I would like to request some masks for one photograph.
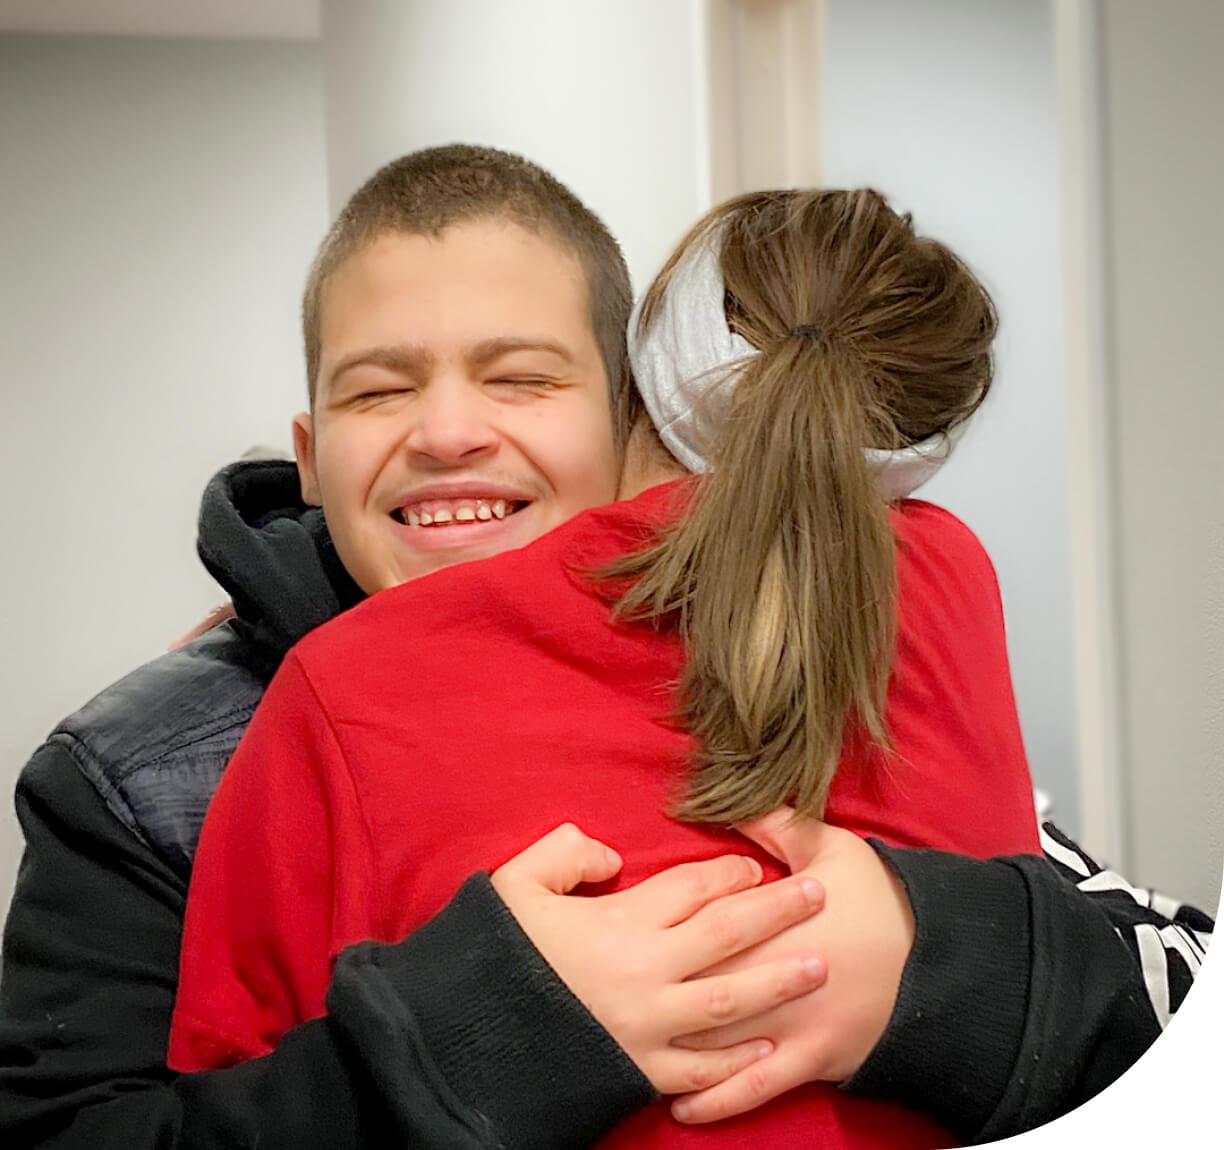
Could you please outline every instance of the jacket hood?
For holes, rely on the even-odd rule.
[[[302,503],[296,465],[290,461],[244,461],[225,467],[208,482],[200,508],[197,550],[203,565],[232,598],[238,618],[234,623],[273,670],[290,647],[309,632],[364,597],[338,558],[320,509]]]

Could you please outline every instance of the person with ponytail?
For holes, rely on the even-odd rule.
[[[995,311],[979,281],[946,247],[920,236],[875,193],[801,190],[752,193],[713,210],[683,241],[643,299],[629,335],[637,392],[616,415],[628,432],[620,502],[581,514],[527,547],[384,590],[302,641],[284,661],[222,781],[204,827],[191,885],[169,1062],[184,1072],[261,1056],[296,1022],[324,1013],[334,956],[378,962],[362,942],[398,939],[429,919],[473,869],[493,867],[561,822],[581,862],[556,871],[549,889],[620,890],[666,866],[741,851],[802,901],[806,889],[779,866],[792,817],[823,816],[845,850],[933,847],[979,857],[1040,853],[1031,787],[1011,691],[998,590],[990,562],[971,532],[945,511],[908,497],[942,462],[990,387]],[[710,1029],[746,1004],[718,1000],[717,979],[696,999],[678,994],[672,1009],[716,1045],[742,1046],[750,1064],[716,1088],[770,1100],[728,1121],[683,1126],[662,1099],[638,1112],[599,1144],[610,1146],[937,1147],[956,1139],[925,1113],[830,1086],[855,1074],[890,1020],[886,1009],[853,1057],[823,1064],[784,1033],[723,1034]],[[866,939],[824,962],[815,948],[760,954],[752,1016],[791,999],[805,978],[810,1000],[835,1016],[869,985],[894,1000],[907,954],[884,962]],[[859,889],[830,884],[828,905],[811,923],[853,935],[857,898],[888,904],[897,933],[914,930],[900,885],[881,861]],[[665,1064],[636,1058],[640,1039],[611,1022],[608,1031],[655,1091],[701,1095],[705,1081],[669,1086]],[[365,1007],[385,1025],[387,1057],[403,1056],[412,1021],[390,1015],[394,993]],[[466,1110],[472,1145],[496,1144],[497,1116]],[[544,910],[504,924],[538,941],[555,928]],[[594,1013],[598,979],[570,987]],[[741,949],[727,929],[723,953]],[[992,1004],[976,1003],[989,1029]],[[770,1082],[796,1086],[774,1098]]]
[[[823,809],[850,720],[881,749],[888,746],[885,706],[896,631],[896,540],[889,508],[933,474],[990,388],[996,316],[988,293],[947,247],[915,236],[909,219],[893,213],[877,193],[758,192],[730,201],[697,225],[663,269],[631,321],[630,343],[637,388],[666,447],[690,472],[704,473],[698,498],[656,546],[616,563],[615,572],[634,581],[617,608],[622,616],[675,619],[689,652],[681,688],[685,720],[698,742],[692,785],[680,811],[694,820],[730,824],[762,816],[785,802],[816,815]]]

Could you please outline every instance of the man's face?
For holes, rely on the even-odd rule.
[[[321,350],[313,418],[302,414],[295,422],[295,444],[305,500],[321,505],[340,557],[359,586],[370,594],[450,565],[521,547],[582,511],[614,500],[617,481],[608,382],[589,316],[587,285],[579,262],[556,243],[511,223],[487,220],[447,227],[440,236],[388,233],[344,262],[326,286],[321,318]]]

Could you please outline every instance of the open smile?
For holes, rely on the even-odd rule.
[[[406,496],[390,515],[404,544],[416,551],[459,551],[491,545],[496,551],[510,545],[509,539],[521,537],[521,518],[535,502],[521,491],[498,485],[467,482],[460,484],[436,485],[419,489]]]
[[[410,528],[451,529],[467,524],[486,523],[505,520],[528,505],[528,500],[491,497],[487,498],[462,498],[417,500],[398,508],[390,514],[395,521]]]

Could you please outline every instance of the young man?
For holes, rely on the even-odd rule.
[[[736,859],[648,881],[604,915],[621,926],[591,930],[591,901],[560,896],[574,865],[561,835],[537,845],[494,877],[472,879],[431,923],[359,964],[338,959],[326,1017],[293,1030],[271,1055],[234,1069],[177,1077],[163,1070],[186,883],[205,806],[269,677],[292,642],[360,597],[423,573],[523,544],[585,507],[611,499],[632,402],[623,356],[630,289],[618,250],[598,221],[540,170],[498,152],[451,147],[392,164],[353,198],[325,243],[307,289],[303,318],[313,412],[295,423],[302,492],[326,512],[301,506],[292,468],[271,462],[228,468],[208,487],[201,516],[200,555],[234,598],[239,618],[126,678],[59,726],[24,771],[17,795],[28,847],[6,932],[0,1003],[0,1130],[17,1146],[362,1146],[395,1139],[409,1146],[575,1146],[591,1142],[671,1082],[643,1070],[674,1049],[656,1024],[659,1000],[687,974],[685,953],[666,957],[670,975],[629,982],[623,972],[662,969],[659,905],[691,911],[756,881]],[[853,1085],[920,1106],[966,1139],[999,1136],[1054,1117],[1116,1077],[1160,1031],[1136,960],[1114,933],[1118,905],[1091,903],[1040,859],[982,862],[923,852],[889,852],[915,906],[916,934],[892,1020]],[[764,888],[737,925],[746,943],[803,922],[814,908]],[[667,1070],[690,1088],[726,1077],[738,1067],[733,1053]],[[1071,1036],[1046,1051],[1041,1020],[1071,998],[1080,1010]],[[994,998],[989,1027],[962,1007],[985,982]],[[600,984],[606,1009],[584,1010],[566,987]],[[1094,955],[1094,983],[1077,981],[1085,952]],[[1175,1006],[1188,979],[1170,960]],[[905,962],[910,938],[881,940]],[[724,926],[743,900],[720,904]]]

